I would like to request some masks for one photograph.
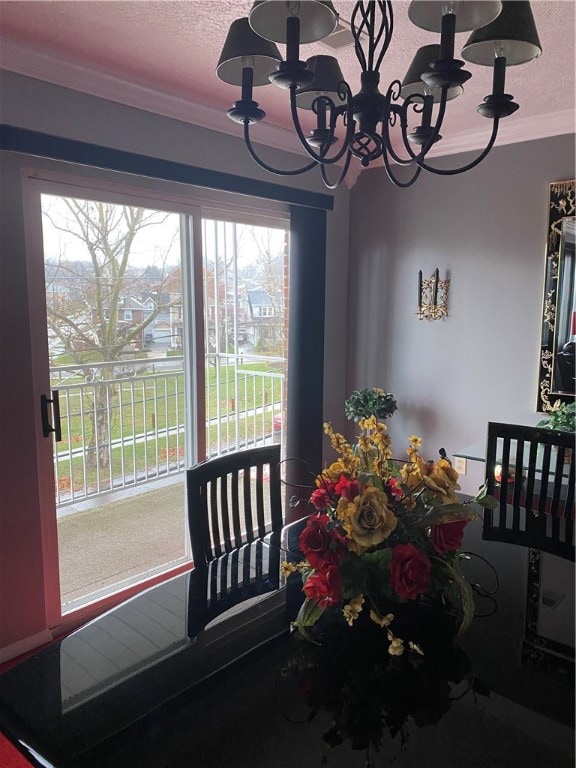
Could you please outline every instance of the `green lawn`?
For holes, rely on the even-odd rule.
[[[85,384],[80,377],[75,381],[69,380],[60,390],[62,441],[57,444],[57,454],[62,456],[73,450],[90,444],[93,428],[90,416],[94,410],[94,397],[98,387],[103,394],[103,406],[109,415],[110,441],[113,445],[110,455],[110,467],[100,468],[100,484],[109,482],[111,478],[142,473],[147,467],[156,467],[183,460],[184,433],[163,435],[168,429],[183,427],[185,410],[184,389],[184,373],[168,373],[160,375],[142,374],[112,382]],[[250,441],[256,435],[272,435],[272,415],[280,406],[283,380],[269,376],[255,377],[254,373],[278,373],[277,366],[268,366],[264,363],[251,363],[239,369],[233,366],[221,366],[219,372],[210,367],[206,371],[206,405],[209,422],[207,430],[208,449],[213,449],[219,444],[235,443],[238,430],[239,442]],[[98,473],[94,469],[85,480],[84,452],[76,457],[58,462],[58,480],[61,491],[71,486],[77,489],[96,483]]]

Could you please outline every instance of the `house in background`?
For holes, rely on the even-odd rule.
[[[38,433],[36,380],[35,289],[26,278],[22,171],[31,167],[58,177],[143,189],[150,195],[196,196],[216,183],[214,173],[228,174],[244,193],[233,199],[238,206],[248,196],[255,210],[269,183],[283,199],[270,202],[309,236],[298,239],[294,260],[300,269],[290,286],[298,295],[297,355],[287,417],[295,450],[329,451],[320,433],[323,418],[344,432],[343,400],[352,389],[379,385],[396,396],[400,408],[388,424],[394,444],[402,456],[407,435],[422,435],[425,453],[434,459],[441,445],[449,455],[484,438],[488,420],[535,424],[539,419],[536,409],[549,183],[575,178],[574,77],[574,3],[532,3],[546,11],[550,26],[540,29],[544,47],[543,60],[509,73],[509,82],[525,86],[519,115],[508,118],[500,141],[483,163],[469,173],[447,178],[424,174],[409,190],[392,187],[382,167],[366,169],[333,192],[326,191],[317,173],[289,178],[270,177],[248,158],[238,126],[228,125],[222,103],[212,104],[212,79],[200,83],[198,111],[192,108],[185,88],[170,92],[162,78],[148,80],[147,89],[92,63],[88,68],[53,49],[38,52],[36,3],[4,3],[29,12],[30,37],[15,32],[2,41],[2,122],[34,142],[26,153],[2,146],[2,278],[0,285],[2,384],[0,419],[10,443],[2,442],[0,536],[0,660],[37,646],[75,623],[47,611],[47,552],[43,545],[41,478],[35,470],[48,449]],[[418,320],[416,299],[418,271],[431,274],[436,267],[451,278],[448,316],[440,321]],[[91,156],[63,163],[46,155],[44,134],[60,138],[69,152],[96,146],[101,162],[113,163],[107,149],[119,152],[126,168],[98,167]],[[135,157],[170,163],[189,171],[187,185],[132,172],[127,162]],[[478,154],[471,138],[488,130],[486,122],[480,121],[438,164],[445,168],[470,163]],[[271,143],[268,156],[277,167],[297,167],[303,160],[281,142]],[[473,494],[483,480],[483,463],[470,461],[462,483],[463,492]],[[540,120],[523,118],[522,103],[558,98]],[[507,571],[506,590],[522,599],[525,574]],[[124,52],[144,49],[128,43],[140,34],[154,37],[156,29],[129,28]],[[92,28],[94,48],[106,60],[102,28]],[[42,4],[69,7],[70,18],[92,4]],[[235,89],[224,90],[226,104],[237,98]],[[548,80],[543,86],[539,66],[547,63]],[[265,144],[270,134],[262,124],[259,139]],[[555,42],[569,29],[565,46]],[[169,316],[172,330],[182,319]],[[312,403],[313,419],[303,410]],[[186,82],[194,70],[186,65]]]
[[[283,326],[283,315],[278,313],[278,309],[273,300],[266,291],[257,289],[246,289],[246,301],[248,309],[246,321],[244,325],[247,343],[257,349],[261,347],[266,348],[281,345]]]

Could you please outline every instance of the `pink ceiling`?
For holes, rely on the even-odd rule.
[[[231,20],[249,12],[253,0],[124,1],[110,0],[98,1],[59,0],[55,2],[1,1],[0,6],[0,67],[12,70],[140,107],[240,135],[241,127],[220,118],[238,96],[237,88],[219,82],[214,69]],[[521,105],[520,111],[505,121],[504,141],[516,141],[574,131],[575,4],[573,0],[550,2],[535,0],[531,3],[543,49],[542,56],[529,64],[509,69],[506,89]],[[448,105],[450,117],[442,135],[455,138],[452,151],[471,148],[485,140],[490,124],[474,110],[491,89],[491,71],[486,68],[469,65],[473,75],[463,96]],[[418,45],[439,41],[437,35],[416,28],[407,19],[407,2],[396,2],[395,35],[382,70],[383,91],[392,79],[402,78]],[[255,98],[267,112],[267,124],[288,129],[290,122],[285,92],[271,85],[255,91]],[[358,68],[352,48],[337,52],[344,74],[355,91],[359,85]],[[302,47],[301,58],[317,53],[332,53],[318,43]],[[335,7],[345,19],[350,17],[352,2],[335,0]],[[465,43],[467,32],[457,35],[457,46]]]

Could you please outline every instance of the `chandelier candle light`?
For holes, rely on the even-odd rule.
[[[333,190],[344,180],[353,156],[364,168],[381,157],[391,182],[403,188],[414,183],[423,169],[436,174],[453,175],[474,168],[489,153],[496,140],[500,121],[520,108],[504,90],[507,66],[522,64],[539,56],[542,51],[529,2],[455,1],[416,0],[408,5],[408,17],[416,26],[440,34],[440,43],[419,48],[404,80],[394,80],[383,93],[379,90],[380,68],[393,36],[393,2],[374,0],[354,3],[350,26],[361,74],[361,90],[355,94],[344,79],[337,58],[320,54],[300,61],[300,45],[322,40],[335,32],[340,17],[329,0],[282,1],[278,0],[256,0],[248,16],[233,21],[217,66],[217,77],[228,83],[241,86],[241,97],[227,113],[231,119],[243,125],[245,145],[255,162],[270,173],[291,177],[319,166],[325,185]],[[460,95],[472,74],[463,69],[464,62],[454,58],[455,32],[473,31],[462,51],[462,57],[470,63],[493,67],[493,89],[478,108],[479,113],[493,122],[488,143],[476,159],[457,169],[439,169],[426,162],[429,151],[442,138],[440,133],[448,101]],[[253,97],[253,88],[270,82],[288,90],[291,115],[296,133],[309,161],[297,169],[278,169],[263,161],[254,150],[249,127],[266,116]],[[316,115],[316,127],[306,136],[301,124],[299,110],[310,110]],[[341,164],[340,175],[333,182],[328,179],[327,166]],[[397,176],[397,167],[409,167],[411,175],[406,180]],[[403,149],[399,153],[392,140],[393,128]],[[284,60],[275,43],[287,45]]]

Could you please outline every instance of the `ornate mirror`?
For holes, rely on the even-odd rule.
[[[542,320],[542,334],[537,411],[550,411],[555,401],[573,402],[575,397],[576,296],[575,287],[575,180],[551,183],[548,212],[549,224],[546,251],[544,294]]]

